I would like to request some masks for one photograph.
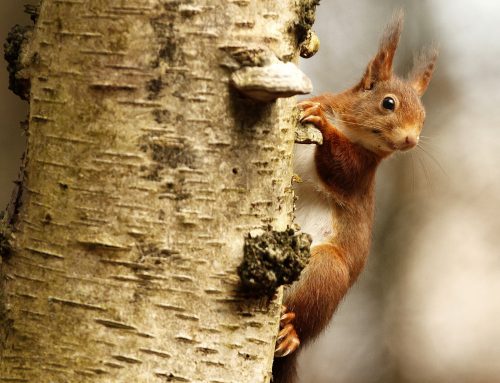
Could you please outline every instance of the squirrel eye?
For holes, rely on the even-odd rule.
[[[390,97],[385,97],[382,102],[382,107],[385,109],[390,111],[394,111],[396,104],[394,98]]]

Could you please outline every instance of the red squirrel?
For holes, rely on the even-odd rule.
[[[296,145],[294,156],[294,170],[303,181],[295,186],[295,192],[298,197],[296,208],[296,219],[303,231],[311,234],[313,239],[310,262],[303,271],[299,280],[291,286],[284,299],[284,312],[280,321],[281,329],[277,340],[273,370],[273,383],[292,383],[296,381],[296,349],[317,337],[326,327],[343,296],[356,280],[364,266],[369,252],[374,211],[374,185],[376,169],[381,161],[396,151],[404,151],[414,147],[418,144],[425,117],[425,112],[420,98],[428,87],[437,60],[437,49],[429,48],[416,57],[413,69],[405,80],[392,73],[393,60],[401,32],[403,19],[402,12],[397,12],[387,27],[381,39],[378,51],[368,65],[360,82],[352,88],[337,94],[324,94],[300,103],[301,123],[310,123],[320,130],[323,136],[323,144],[318,146],[306,145]]]

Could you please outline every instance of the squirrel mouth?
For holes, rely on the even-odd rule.
[[[383,142],[385,145],[388,151],[395,151],[399,149],[397,145],[393,142],[390,140],[386,138],[383,138]]]

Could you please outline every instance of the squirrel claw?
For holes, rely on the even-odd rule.
[[[323,117],[311,115],[303,118],[301,120],[302,123],[310,123],[316,126],[317,127],[319,127],[323,126],[324,122],[324,118]]]
[[[286,306],[282,306],[282,315],[280,319],[280,331],[277,336],[275,352],[275,357],[284,357],[294,352],[300,345],[300,341],[297,333],[292,323],[291,323],[296,316],[294,312],[288,312]]]
[[[294,319],[296,315],[292,312],[288,312],[288,313],[283,314],[280,319],[280,327],[283,328],[290,323]]]
[[[277,343],[278,343],[274,353],[275,357],[284,357],[294,352],[300,345],[300,341],[296,332],[292,324],[288,324],[282,329],[278,335]]]
[[[305,101],[298,102],[296,105],[298,109],[304,110],[310,108],[314,106],[318,106],[322,105],[318,102],[314,102],[309,100],[305,100]]]
[[[325,115],[320,103],[308,101],[305,101],[298,104],[297,105],[300,110],[301,108],[300,123],[310,123],[316,126],[321,132],[326,127],[328,123]]]
[[[292,324],[288,324],[282,328],[278,334],[277,338],[277,342],[279,342],[289,335],[293,330],[294,332],[294,328]]]

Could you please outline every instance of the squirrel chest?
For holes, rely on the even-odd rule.
[[[315,154],[316,146],[296,144],[294,148],[294,172],[300,177],[302,182],[294,183],[294,189],[295,193],[298,198],[296,202],[296,222],[300,225],[303,232],[309,233],[312,237],[312,246],[322,243],[333,235],[334,219],[332,212],[332,202],[328,195],[328,192],[322,184],[316,169],[315,160]]]

